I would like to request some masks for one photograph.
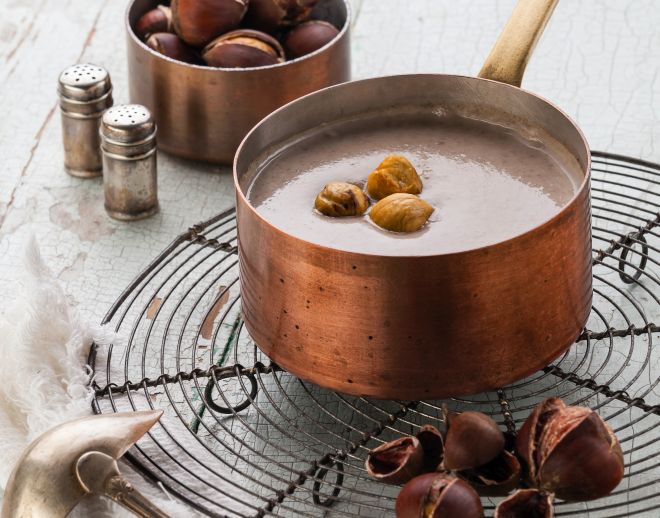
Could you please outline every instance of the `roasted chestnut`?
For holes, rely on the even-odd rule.
[[[364,214],[369,205],[369,200],[362,190],[355,185],[345,182],[331,182],[324,187],[315,200],[315,208],[321,213],[327,216],[335,217],[358,216]]]
[[[320,20],[310,20],[295,27],[288,33],[284,40],[284,47],[288,57],[294,59],[311,53],[323,47],[330,42],[339,34],[339,30],[335,26],[328,22]]]
[[[495,421],[484,413],[468,411],[457,414],[445,411],[447,423],[447,432],[445,440],[445,447],[444,466],[447,470],[456,471],[468,470],[482,466],[493,460],[503,451],[505,443],[505,437]]]
[[[397,193],[384,198],[374,205],[370,213],[370,216],[373,222],[382,228],[394,232],[403,232],[408,233],[420,230],[426,223],[434,210],[432,206],[427,202],[411,194]]]
[[[274,33],[284,26],[294,25],[309,18],[312,7],[316,4],[318,0],[250,0],[248,10],[244,21],[245,26],[255,29],[270,33]]]
[[[156,33],[173,32],[172,15],[171,9],[168,7],[160,4],[158,7],[149,11],[138,20],[135,26],[135,32],[137,36],[144,40],[150,35]]]
[[[190,63],[197,63],[199,60],[193,49],[185,44],[176,34],[168,33],[155,33],[147,38],[146,45],[157,52],[175,60]]]
[[[365,464],[367,472],[375,479],[384,482],[395,484],[402,484],[422,473],[424,458],[424,453],[419,440],[415,437],[406,436],[381,445],[369,452]]]
[[[553,518],[554,514],[552,502],[552,496],[534,489],[525,489],[517,491],[509,497],[500,502],[497,506],[494,513],[493,518]]]
[[[184,42],[192,46],[199,47],[206,45],[218,36],[234,29],[238,28],[247,10],[249,0],[172,0],[171,8],[174,29]]]
[[[504,449],[497,457],[484,465],[468,470],[457,472],[457,475],[471,484],[481,496],[506,496],[514,489],[518,487],[521,479],[521,466],[516,456]]]
[[[521,428],[516,441],[516,450],[527,464],[528,474],[531,483],[563,500],[572,501],[585,501],[599,498],[608,495],[622,480],[624,472],[623,454],[618,440],[613,431],[596,412],[586,407],[566,406],[559,398],[550,398],[537,406]]]
[[[431,473],[416,477],[406,483],[397,497],[395,510],[397,518],[479,518],[484,516],[483,509],[478,495],[470,485],[455,477],[442,473]]]
[[[207,65],[214,67],[229,68],[248,68],[273,65],[284,61],[284,52],[278,41],[269,35],[262,32],[246,29],[240,29],[222,35],[211,42],[202,52],[202,57]]]
[[[423,187],[422,182],[415,168],[410,161],[403,156],[399,155],[388,155],[369,176],[367,182],[367,191],[372,198],[379,200],[395,193],[420,194]]]

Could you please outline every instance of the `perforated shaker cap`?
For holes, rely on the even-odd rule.
[[[112,86],[109,73],[103,68],[92,64],[76,64],[66,69],[60,74],[58,90],[61,95],[68,99],[76,101],[91,101],[96,100],[102,97],[112,90]]]
[[[149,110],[145,106],[134,104],[128,104],[126,105],[118,105],[107,110],[103,115],[101,131],[104,139],[117,143],[128,144],[138,143],[143,141],[154,135],[156,127]]]

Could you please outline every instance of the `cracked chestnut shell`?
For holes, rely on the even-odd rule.
[[[173,32],[172,15],[171,9],[168,7],[160,4],[158,7],[149,11],[142,16],[137,22],[134,29],[137,36],[144,40],[151,34],[160,33],[168,33]]]
[[[355,185],[345,182],[331,182],[324,187],[315,200],[315,208],[321,213],[327,216],[334,217],[358,216],[364,214],[369,205],[369,201],[367,197],[361,189]]]
[[[457,475],[471,484],[481,496],[505,496],[518,487],[520,483],[522,469],[520,463],[514,454],[504,450],[497,457],[486,464],[473,469],[457,472]]]
[[[503,433],[493,419],[483,413],[468,411],[457,414],[445,411],[447,423],[447,432],[445,440],[445,446],[444,467],[448,470],[457,471],[468,470],[482,466],[493,460],[504,450],[505,438]]]
[[[370,476],[380,481],[393,484],[402,484],[422,473],[424,458],[424,453],[419,440],[415,437],[405,436],[378,446],[370,451],[365,462],[366,469]]]
[[[412,478],[401,490],[396,501],[396,518],[480,518],[484,516],[483,509],[478,495],[470,485],[455,477],[442,473],[431,473]]]
[[[559,398],[550,398],[537,406],[521,428],[516,441],[516,450],[526,463],[530,481],[542,490],[555,494],[558,498],[569,501],[588,501],[606,496],[621,482],[624,472],[624,464],[622,451],[618,440],[613,431],[596,412],[587,407],[567,406]]]
[[[423,187],[421,179],[412,163],[402,155],[390,155],[385,158],[369,176],[367,183],[367,191],[372,198],[379,200],[396,193],[421,194]]]
[[[274,33],[280,30],[282,27],[294,25],[308,19],[311,14],[311,10],[318,0],[250,0],[248,9],[245,16],[244,25],[254,29],[270,33]]]
[[[195,47],[202,47],[218,36],[234,29],[238,28],[247,10],[249,0],[172,0],[171,7],[174,30],[184,42]]]
[[[553,518],[554,514],[552,500],[552,496],[539,491],[535,489],[525,489],[523,490],[518,490],[509,497],[500,502],[497,506],[494,513],[493,518]]]
[[[228,68],[247,68],[274,65],[284,60],[284,52],[278,41],[269,35],[262,32],[246,29],[240,29],[222,35],[211,42],[202,52],[202,57],[206,64],[213,67]]]
[[[444,440],[442,434],[433,425],[423,425],[417,433],[416,436],[422,447],[424,454],[423,472],[435,471],[442,462],[444,453]]]
[[[414,232],[420,230],[426,223],[435,209],[427,202],[412,194],[396,193],[382,199],[376,203],[369,214],[373,222],[382,228],[393,232],[408,233]]]
[[[156,33],[149,36],[146,42],[147,46],[159,53],[175,60],[187,63],[197,63],[199,60],[194,50],[185,44],[176,34],[168,33]]]
[[[339,34],[339,30],[335,26],[328,22],[320,20],[310,20],[299,25],[291,30],[284,39],[284,47],[288,56],[293,59],[312,53],[328,44]]]

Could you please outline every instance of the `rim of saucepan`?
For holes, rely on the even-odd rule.
[[[288,103],[267,116],[254,126],[242,141],[238,148],[234,158],[233,167],[233,176],[235,189],[237,194],[257,218],[277,232],[301,243],[336,253],[348,254],[352,256],[400,259],[425,258],[430,257],[460,255],[477,252],[506,244],[538,231],[551,224],[571,208],[589,186],[591,173],[591,156],[589,144],[579,126],[564,111],[548,100],[534,93],[512,85],[493,80],[475,77],[449,74],[401,74],[390,76],[384,76],[353,81],[332,86],[308,94]],[[445,253],[433,253],[410,255],[397,255],[370,253],[346,250],[330,247],[300,238],[281,229],[260,214],[247,198],[241,188],[238,176],[238,159],[250,138],[270,119],[294,104],[321,94],[327,91],[342,88],[349,88],[355,84],[402,77],[417,77],[437,76],[454,77],[478,81],[485,81],[515,90],[519,93],[531,96],[541,101],[564,117],[576,130],[586,151],[586,161],[583,179],[572,198],[559,209],[554,215],[532,228],[526,231],[504,240],[473,248]]]
[[[313,52],[295,59],[286,61],[272,65],[246,68],[231,68],[213,67],[205,65],[198,65],[176,60],[155,51],[147,46],[135,33],[130,21],[130,14],[133,7],[137,0],[131,0],[125,12],[124,20],[126,28],[131,38],[144,50],[150,53],[156,58],[182,66],[205,71],[219,71],[231,73],[248,73],[256,71],[272,69],[284,67],[309,60],[322,53],[342,39],[349,29],[351,25],[352,15],[350,0],[340,0],[346,8],[346,19],[338,34],[327,44]]]

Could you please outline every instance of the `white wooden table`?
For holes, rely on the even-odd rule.
[[[75,62],[92,62],[106,67],[112,74],[116,104],[128,102],[123,19],[126,1],[114,0],[3,0],[0,4],[0,293],[0,312],[9,304],[15,280],[21,271],[23,251],[31,233],[35,235],[46,260],[62,282],[71,298],[88,318],[98,322],[122,289],[173,237],[199,221],[233,205],[233,186],[229,169],[192,163],[161,154],[158,159],[161,214],[138,223],[118,223],[105,216],[100,179],[80,180],[64,174],[56,84],[60,70]],[[660,162],[660,101],[660,3],[649,0],[562,0],[529,66],[523,86],[562,106],[581,126],[594,149],[605,150]],[[354,78],[421,71],[475,75],[516,0],[365,0],[358,2],[353,36]]]

